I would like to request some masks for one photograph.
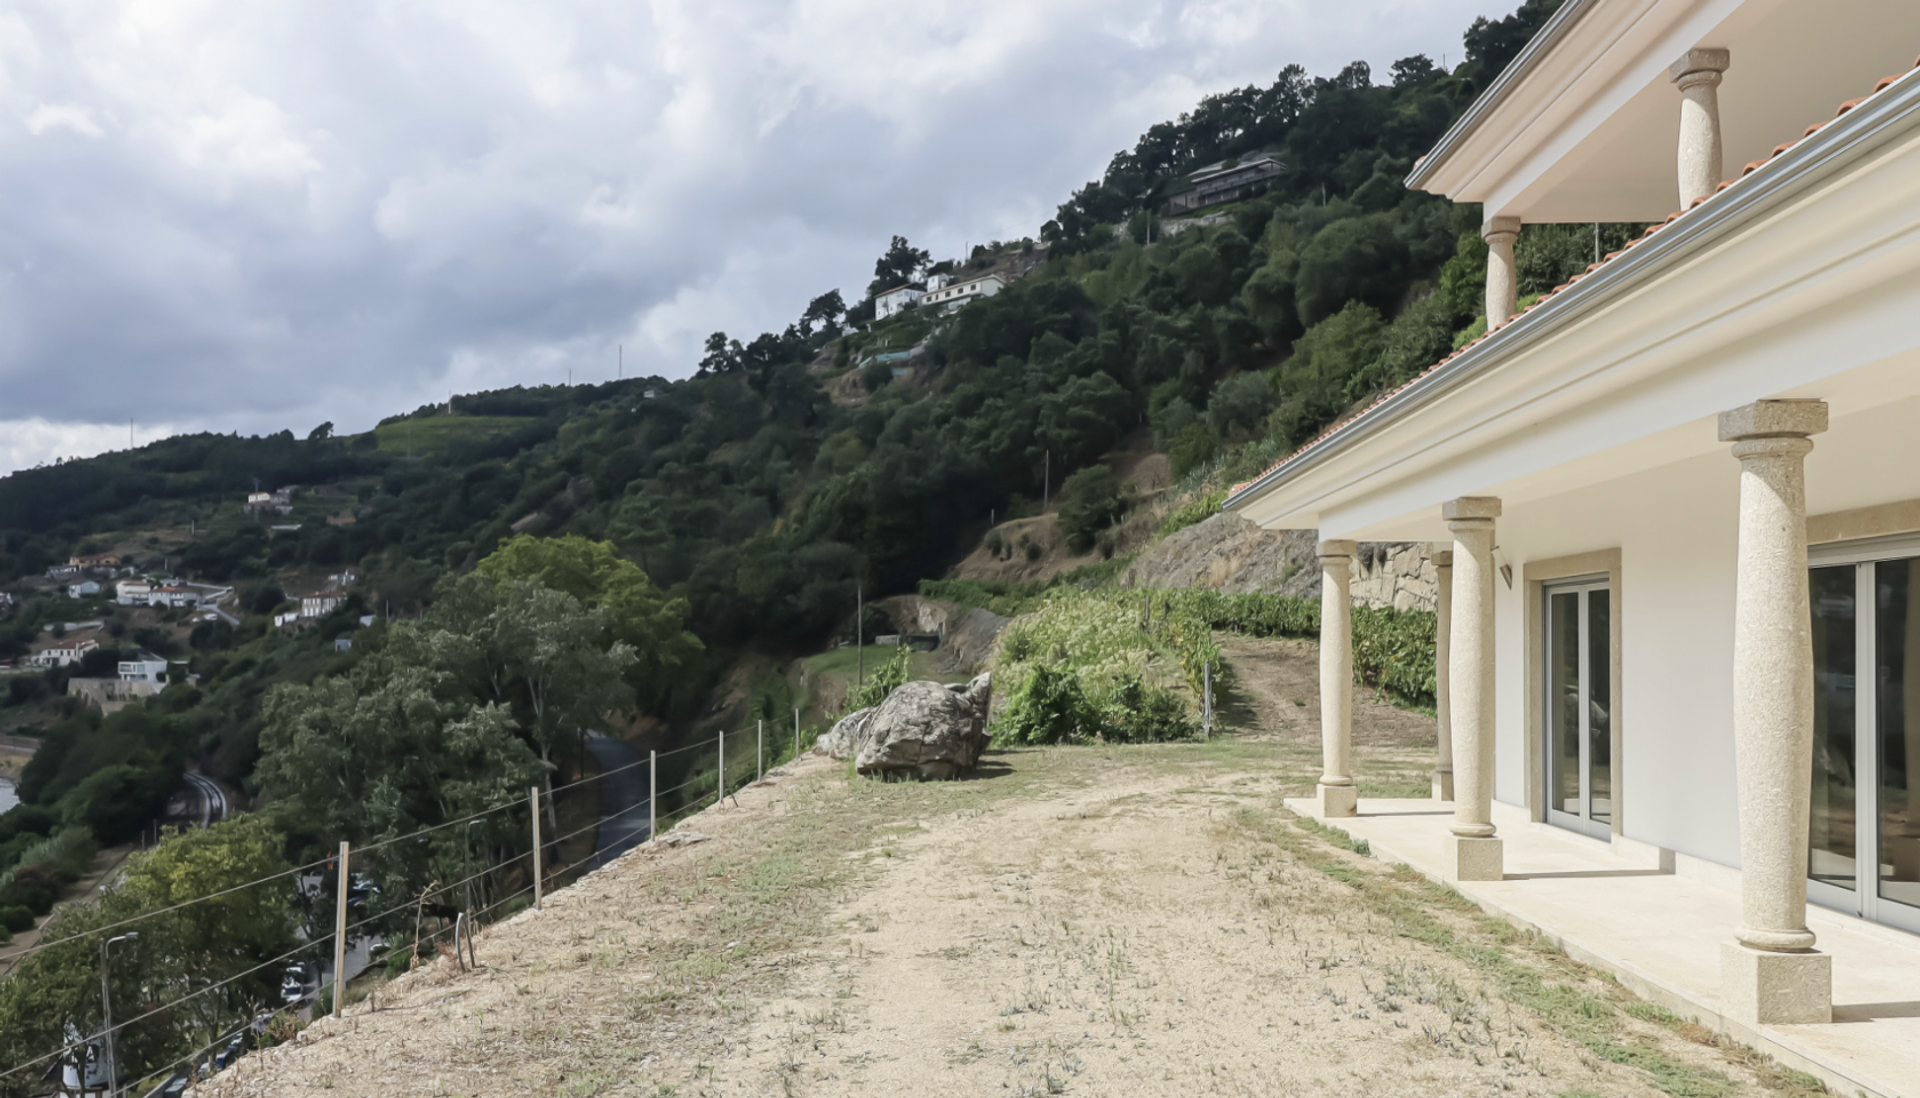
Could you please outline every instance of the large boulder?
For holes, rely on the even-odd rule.
[[[903,683],[878,705],[849,714],[820,739],[817,749],[837,759],[852,759],[859,774],[884,776],[909,775],[924,779],[950,779],[976,765],[990,738],[986,728],[991,689],[990,674],[982,674],[964,686],[921,681]]]

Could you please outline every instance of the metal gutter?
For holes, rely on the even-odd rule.
[[[1529,311],[1518,315],[1488,338],[1410,382],[1333,433],[1251,481],[1223,502],[1222,510],[1236,509],[1263,491],[1303,473],[1410,416],[1543,341],[1688,254],[1769,214],[1774,206],[1793,199],[1809,181],[1878,142],[1887,131],[1920,118],[1920,78],[1912,78],[1916,68],[1891,87],[1807,136],[1723,193],[1719,193]]]
[[[1515,59],[1506,66],[1491,86],[1476,99],[1465,114],[1453,124],[1431,151],[1417,161],[1404,182],[1409,189],[1422,189],[1441,163],[1495,110],[1505,102],[1515,88],[1533,72],[1544,58],[1588,11],[1598,6],[1601,0],[1566,0]]]

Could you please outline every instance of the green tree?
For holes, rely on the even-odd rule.
[[[239,887],[285,871],[284,838],[264,815],[248,815],[164,839],[152,852],[131,854],[120,884],[97,899],[68,906],[43,928],[42,948],[0,983],[0,1071],[65,1044],[71,1033],[97,1034],[101,1020],[99,943],[104,934],[126,932],[109,925],[146,915],[133,927],[140,937],[114,947],[111,988],[121,1029],[115,1036],[125,1078],[130,1083],[213,1041],[256,1003],[273,1001],[280,973],[272,967],[249,971],[295,947],[292,877]],[[0,1094],[23,1094],[40,1073],[35,1069],[0,1084]],[[174,911],[164,909],[232,889],[231,893]],[[152,1018],[132,1020],[163,1006]]]
[[[1350,302],[1337,313],[1312,327],[1296,342],[1293,356],[1281,369],[1279,384],[1282,402],[1271,418],[1269,430],[1294,446],[1305,442],[1351,402],[1348,393],[1349,380],[1381,356],[1387,327],[1377,310],[1358,302]]]
[[[1111,469],[1104,465],[1093,465],[1072,473],[1061,486],[1059,523],[1068,545],[1076,551],[1083,552],[1092,547],[1096,536],[1124,514],[1125,505],[1120,486]]]
[[[869,297],[912,281],[930,262],[931,256],[927,250],[912,247],[904,236],[894,235],[888,249],[875,263],[875,278],[868,288]]]
[[[531,579],[494,579],[482,572],[444,579],[421,629],[399,633],[391,647],[397,659],[447,671],[461,689],[460,700],[506,712],[540,759],[550,790],[552,771],[563,762],[574,762],[585,734],[611,713],[629,707],[634,695],[623,679],[636,660],[633,648],[624,641],[607,642],[609,616],[605,609],[589,609],[571,595]]]
[[[668,695],[672,677],[704,648],[700,640],[683,628],[689,610],[685,598],[667,598],[639,566],[619,556],[612,543],[573,535],[551,538],[517,535],[480,562],[477,571],[495,581],[530,580],[573,597],[588,611],[604,611],[607,644],[622,643],[632,652],[632,662],[624,677],[641,708],[653,708]]]

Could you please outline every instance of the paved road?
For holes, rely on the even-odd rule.
[[[199,774],[188,772],[182,775],[199,802],[201,819],[200,826],[204,828],[227,817],[229,810],[226,794],[219,784]]]
[[[649,837],[648,774],[643,757],[629,745],[596,732],[588,733],[586,746],[606,776],[599,782],[601,814],[595,850],[587,865],[589,870],[603,866],[644,842]]]

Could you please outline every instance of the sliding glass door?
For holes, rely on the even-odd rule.
[[[1609,588],[1604,580],[1550,586],[1545,590],[1544,625],[1544,696],[1547,708],[1543,726],[1547,820],[1552,823],[1603,838],[1610,837],[1614,789],[1611,753],[1611,640]]]
[[[1897,542],[1817,550],[1810,576],[1815,673],[1815,728],[1809,848],[1810,897],[1817,903],[1920,932],[1920,762],[1920,545]],[[1908,683],[1916,693],[1909,705]]]

